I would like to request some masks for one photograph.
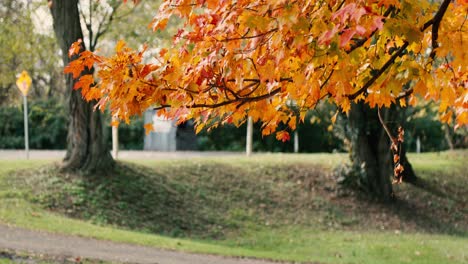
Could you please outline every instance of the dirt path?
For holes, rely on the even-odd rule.
[[[259,260],[227,258],[218,256],[193,254],[180,252],[162,250],[155,248],[118,243],[72,236],[67,236],[37,231],[32,231],[24,229],[2,225],[0,223],[0,249],[4,249],[18,251],[25,251],[54,256],[76,257],[109,261],[136,263],[169,264],[273,264],[273,262]]]

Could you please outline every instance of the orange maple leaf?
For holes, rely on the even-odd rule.
[[[149,133],[154,131],[154,127],[152,123],[146,123],[144,126],[146,136],[147,135],[149,134]]]
[[[94,83],[94,79],[92,75],[90,74],[85,75],[81,76],[78,82],[76,82],[73,88],[73,89],[77,90],[77,89],[81,88],[85,90],[88,90],[93,83]]]
[[[82,43],[82,39],[78,39],[77,41],[73,43],[69,49],[68,54],[69,58],[76,54],[79,54],[81,49],[83,48]]]

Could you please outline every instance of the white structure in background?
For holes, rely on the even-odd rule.
[[[421,153],[421,143],[420,138],[421,137],[417,136],[416,143],[416,153]]]
[[[299,153],[299,137],[297,128],[294,132],[294,153]]]
[[[192,120],[181,124],[177,125],[175,121],[156,116],[154,110],[150,109],[145,112],[144,119],[144,124],[152,123],[154,130],[144,137],[144,150],[167,151],[165,152],[178,151],[190,151],[197,150],[197,141]]]
[[[247,125],[246,144],[246,155],[249,156],[252,154],[253,146],[253,122],[252,117],[249,116],[247,120]]]
[[[145,124],[149,123],[153,123],[154,130],[145,136],[144,141],[144,150],[170,151],[176,151],[176,139],[177,127],[175,121],[156,116],[154,110],[149,110],[145,112],[144,119]]]

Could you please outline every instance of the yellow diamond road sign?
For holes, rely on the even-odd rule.
[[[31,85],[32,81],[30,77],[26,71],[23,71],[18,78],[16,84],[21,92],[24,96],[27,96]]]

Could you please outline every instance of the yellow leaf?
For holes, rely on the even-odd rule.
[[[295,130],[296,129],[297,121],[296,117],[292,117],[289,121],[288,126],[293,130]]]
[[[341,104],[341,108],[344,113],[348,114],[351,107],[349,99],[345,98],[344,98]],[[336,121],[336,116],[335,119]]]
[[[338,112],[337,110],[336,112],[331,119],[333,125],[334,124],[335,124],[337,118]]]
[[[122,52],[126,45],[126,44],[123,40],[119,40],[115,48],[115,49],[117,53]]]
[[[427,91],[427,87],[424,82],[423,80],[419,80],[416,84],[413,89],[415,94],[421,95],[423,96],[425,95]]]
[[[154,128],[152,123],[148,123],[144,125],[145,130],[145,134],[148,135],[149,133],[154,131]]]
[[[402,107],[406,107],[406,100],[407,99],[403,98],[399,100],[400,106]]]
[[[196,126],[196,128],[195,133],[197,134],[205,127],[205,123],[198,123]]]
[[[467,112],[466,110],[459,114],[457,114],[456,121],[455,129],[458,129],[460,127],[467,126],[468,124],[468,110]]]

